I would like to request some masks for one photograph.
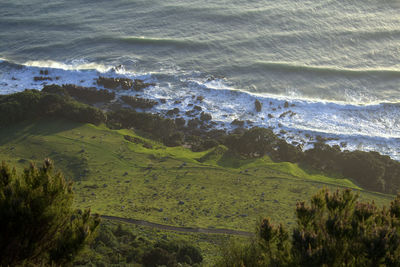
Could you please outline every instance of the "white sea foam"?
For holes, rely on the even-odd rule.
[[[345,145],[345,149],[353,150],[358,149],[369,151],[374,150],[388,155],[400,161],[400,103],[381,103],[365,105],[314,99],[306,99],[295,93],[287,95],[257,94],[234,90],[224,78],[202,78],[197,74],[189,74],[183,75],[171,72],[152,74],[142,73],[136,74],[126,70],[123,66],[111,67],[79,61],[68,64],[51,61],[33,61],[21,66],[2,60],[0,64],[0,93],[5,94],[21,91],[26,88],[33,89],[40,89],[47,84],[74,84],[84,86],[94,86],[98,87],[95,81],[98,76],[139,78],[157,84],[141,92],[131,91],[119,91],[118,95],[138,95],[142,97],[153,99],[159,99],[163,98],[167,100],[165,104],[156,105],[152,111],[163,113],[173,108],[179,108],[181,117],[192,119],[184,113],[194,108],[188,104],[199,105],[204,112],[210,113],[217,124],[215,127],[228,130],[233,128],[230,123],[235,119],[244,120],[246,127],[257,126],[273,128],[275,132],[291,142],[297,142],[307,148],[311,147],[317,135],[331,139],[328,143]],[[256,112],[254,104],[256,98],[263,104],[262,112]],[[51,77],[52,81],[34,81],[35,76]],[[40,75],[40,71],[45,69],[49,71],[48,75]],[[203,102],[195,99],[200,95],[204,97]],[[175,103],[176,99],[181,102]]]

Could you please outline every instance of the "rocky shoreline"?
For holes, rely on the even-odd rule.
[[[286,161],[299,164],[305,167],[325,173],[351,178],[365,189],[387,193],[396,193],[400,188],[400,162],[391,159],[376,152],[352,151],[342,150],[346,143],[331,146],[326,143],[332,140],[319,136],[313,137],[309,136],[313,143],[312,147],[304,148],[304,142],[288,142],[283,136],[288,134],[282,129],[276,134],[276,129],[255,127],[253,121],[247,120],[233,119],[228,127],[221,127],[220,122],[214,120],[214,114],[208,113],[203,107],[207,102],[207,98],[201,95],[191,95],[184,100],[160,98],[156,100],[143,97],[145,92],[157,85],[140,80],[133,80],[126,78],[109,78],[99,77],[102,84],[113,88],[103,89],[73,85],[45,85],[41,91],[31,90],[0,97],[0,124],[4,125],[32,118],[53,117],[96,124],[105,123],[108,127],[118,129],[122,128],[139,130],[148,134],[153,138],[162,142],[168,146],[183,146],[195,151],[202,151],[214,148],[210,153],[216,153],[221,150],[228,155],[243,158],[255,158],[267,155],[276,162]],[[254,113],[269,110],[280,109],[280,117],[294,116],[293,105],[285,101],[282,106],[272,107],[263,105],[257,98],[252,104]],[[168,104],[174,108],[155,113],[153,107]],[[138,93],[134,95],[122,93],[132,89]],[[187,105],[185,111],[175,106],[183,104]],[[138,92],[135,88],[135,84],[141,86]],[[136,140],[126,140],[131,142]]]

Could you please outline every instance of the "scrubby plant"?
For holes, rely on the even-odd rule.
[[[92,216],[89,210],[83,211],[72,209],[73,199],[72,185],[59,173],[55,173],[51,160],[46,160],[40,169],[33,165],[25,169],[22,175],[17,175],[16,171],[3,162],[0,168],[0,266],[22,266],[64,265],[72,261],[75,256],[92,237],[100,221],[98,215]]]
[[[388,208],[380,208],[373,203],[363,203],[358,201],[358,195],[349,190],[338,191],[331,193],[324,189],[311,198],[310,203],[298,202],[296,208],[297,225],[290,232],[281,225],[275,226],[267,219],[263,219],[258,227],[256,237],[251,243],[242,247],[234,246],[225,250],[218,266],[400,266],[400,195],[398,195]]]
[[[106,118],[105,114],[100,110],[96,108],[76,101],[70,98],[62,96],[61,94],[54,93],[54,90],[50,90],[52,93],[41,92],[36,90],[24,90],[26,91],[4,96],[0,98],[0,127],[6,127],[13,123],[17,123],[22,121],[38,119],[42,118],[46,119],[51,118],[60,118],[78,122],[98,124],[105,122]]]

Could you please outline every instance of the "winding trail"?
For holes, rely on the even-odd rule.
[[[237,230],[225,229],[200,228],[184,227],[165,225],[156,223],[149,222],[144,220],[140,220],[127,218],[118,217],[114,216],[102,215],[100,217],[105,219],[124,222],[132,224],[165,230],[171,231],[186,232],[191,233],[214,234],[218,234],[237,235],[250,237],[255,235],[250,232],[241,231]]]

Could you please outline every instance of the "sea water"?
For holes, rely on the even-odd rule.
[[[45,83],[72,83],[84,86],[96,86],[95,79],[99,76],[140,78],[157,84],[145,90],[140,96],[154,99],[165,98],[168,102],[156,106],[151,112],[164,112],[175,107],[185,112],[194,95],[204,95],[204,101],[198,104],[213,116],[217,128],[232,129],[230,123],[235,119],[247,121],[246,126],[270,127],[290,142],[303,143],[307,149],[318,135],[329,139],[331,144],[342,144],[343,149],[375,150],[400,160],[400,4],[399,0],[307,1],[284,0],[280,1],[195,1],[117,0],[113,1],[75,0],[68,1],[0,0],[0,93],[4,94],[29,89],[41,89]],[[43,68],[48,69],[53,81],[33,81]],[[263,103],[263,110],[258,114],[253,106],[256,98]],[[119,94],[137,94],[125,91]],[[284,108],[286,101],[290,108]],[[288,110],[292,113],[283,116]]]

